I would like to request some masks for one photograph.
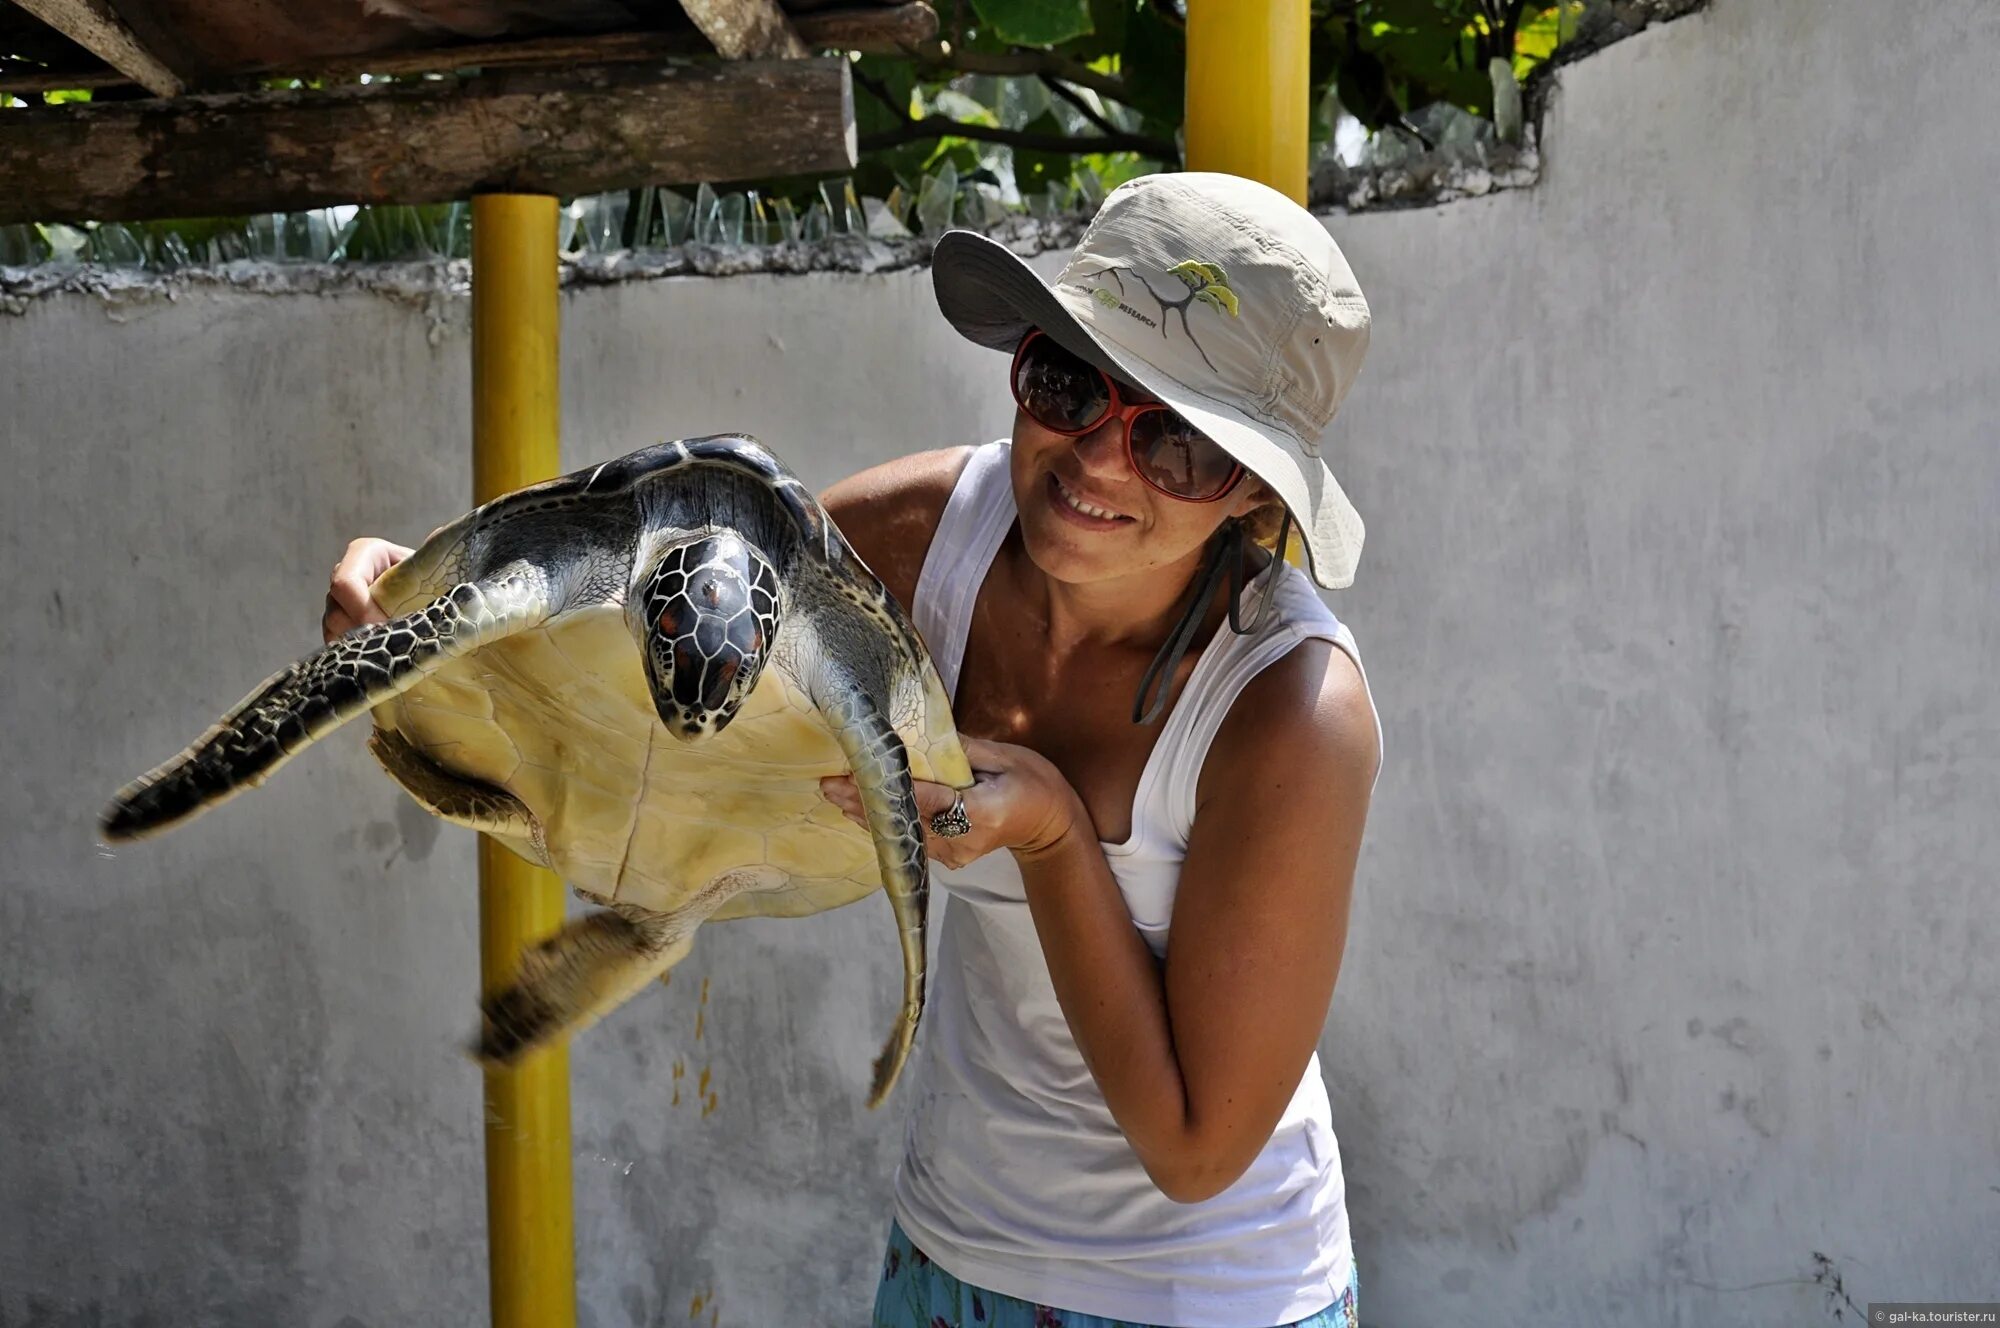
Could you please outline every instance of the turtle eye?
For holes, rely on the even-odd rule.
[[[733,533],[702,537],[666,550],[650,575],[645,593],[645,618],[651,625],[646,650],[649,680],[659,714],[669,733],[688,741],[721,731],[733,718],[759,679],[777,623],[778,584],[775,570],[759,552]]]

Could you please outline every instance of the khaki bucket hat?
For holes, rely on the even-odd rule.
[[[1280,497],[1301,531],[1313,580],[1331,590],[1351,585],[1364,537],[1364,524],[1323,458],[1329,426],[1360,369],[1369,340],[1370,310],[1342,252],[1316,219],[1287,196],[1254,181],[1226,174],[1189,172],[1141,176],[1110,192],[1052,286],[1001,244],[970,231],[947,232],[933,252],[933,285],[941,311],[960,333],[978,344],[1009,352],[1035,326],[1080,357],[1158,397],[1227,450]]]

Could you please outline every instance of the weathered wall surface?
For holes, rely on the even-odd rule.
[[[467,1324],[484,1316],[479,1073],[460,1053],[476,1019],[472,836],[429,819],[376,772],[354,729],[287,768],[264,789],[164,839],[104,852],[94,846],[94,812],[117,784],[176,749],[271,669],[314,646],[326,572],[350,535],[375,531],[411,540],[463,508],[468,482],[468,341],[460,303],[436,346],[424,311],[375,296],[284,298],[206,293],[116,311],[67,297],[0,321],[0,391],[13,481],[5,492],[7,761],[0,775],[8,852],[0,868],[0,1210],[0,1322],[280,1324]],[[574,1050],[578,1237],[587,1323],[684,1323],[696,1295],[730,1324],[776,1323],[789,1306],[844,1323],[878,1261],[900,1123],[863,1107],[868,1067],[894,1014],[899,963],[887,906],[874,899],[818,920],[714,926],[668,988],[638,1000]],[[941,335],[926,272],[869,277],[699,279],[584,291],[565,297],[565,463],[578,467],[665,437],[741,428],[773,442],[816,486],[882,457],[1005,429],[1004,358]]]
[[[1979,72],[2000,50],[2000,9],[1975,2],[1908,5],[1890,32],[1858,6],[1798,0],[1718,0],[1568,70],[1546,129],[1539,187],[1441,209],[1333,223],[1380,314],[1380,333],[1347,421],[1360,509],[1376,516],[1360,586],[1342,602],[1376,671],[1388,742],[1365,885],[1325,1057],[1361,1234],[1365,1313],[1374,1323],[1759,1324],[1854,1321],[1870,1299],[2000,1299],[2000,975],[1996,974],[2000,705],[1991,675],[2000,644],[1999,258],[1992,219],[2000,194],[1971,127],[2000,114],[2000,87]]]
[[[1826,1321],[1874,1298],[2000,1298],[2000,978],[1996,973],[2000,704],[1995,698],[2000,290],[1986,130],[2000,112],[2000,12],[1976,0],[1925,0],[1889,26],[1871,8],[1793,0],[1720,0],[1568,70],[1547,124],[1539,187],[1445,208],[1330,220],[1378,312],[1372,360],[1344,416],[1344,475],[1371,528],[1359,586],[1334,598],[1368,658],[1388,740],[1339,999],[1322,1048],[1347,1167],[1368,1323],[1755,1324]],[[113,308],[67,295],[0,319],[0,542],[11,593],[0,617],[0,826],[0,1324],[463,1325],[485,1311],[478,1074],[458,1053],[473,1016],[472,840],[411,808],[346,732],[244,801],[159,842],[100,852],[91,819],[112,787],[177,747],[278,662],[310,647],[326,570],[352,533],[416,536],[463,505],[468,346],[457,304],[434,345],[424,310],[373,295],[280,297],[201,291]],[[866,1065],[893,1010],[896,962],[885,908],[873,900],[815,920],[715,926],[671,981],[579,1040],[574,1051],[581,1318],[589,1325],[859,1323],[879,1258],[898,1120],[862,1109]],[[565,296],[565,460],[580,466],[665,435],[743,428],[776,444],[812,482],[911,448],[984,439],[1008,420],[999,358],[958,342],[935,316],[924,273],[654,281]]]

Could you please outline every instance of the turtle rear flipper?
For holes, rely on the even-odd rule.
[[[663,912],[620,901],[571,921],[552,935],[526,948],[511,982],[481,1000],[482,1026],[473,1054],[485,1064],[509,1065],[536,1049],[593,1024],[655,980],[663,977],[691,952],[695,932],[724,901],[747,889],[770,888],[767,870],[749,869],[724,873],[691,894],[675,911]]]
[[[525,1054],[595,1022],[677,964],[692,949],[692,936],[699,919],[652,912],[635,906],[614,904],[610,908],[589,913],[524,951],[514,981],[481,1001],[482,1027],[473,1053],[484,1063],[510,1066]]]
[[[247,788],[257,786],[294,755],[352,717],[413,686],[444,663],[545,619],[550,612],[545,578],[538,569],[519,562],[488,578],[455,586],[420,611],[353,631],[270,678],[181,754],[120,790],[102,817],[101,831],[110,840],[136,839],[168,829]]]

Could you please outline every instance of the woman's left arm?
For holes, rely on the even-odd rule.
[[[1167,957],[1158,964],[1133,925],[1108,866],[1088,830],[1051,852],[1020,854],[1028,898],[1064,1014],[1114,1116],[1158,1187],[1172,1199],[1194,1203],[1219,1193],[1240,1177],[1270,1137],[1296,1089],[1324,1026],[1344,947],[1354,873],[1379,754],[1374,717],[1358,672],[1343,651],[1315,640],[1265,670],[1244,689],[1213,742],[1200,777],[1198,807],[1173,909]]]
[[[1171,1199],[1193,1203],[1220,1193],[1241,1176],[1271,1135],[1300,1081],[1324,1024],[1344,947],[1351,887],[1379,751],[1374,717],[1356,666],[1331,644],[1313,640],[1267,668],[1242,691],[1211,745],[1198,785],[1198,808],[1177,891],[1166,961],[1156,961],[1134,924],[1079,797],[1052,764],[1024,747],[965,740],[979,783],[963,795],[973,831],[961,839],[929,839],[932,856],[953,867],[1001,847],[1014,851],[1058,1001],[1108,1107],[1156,1185]],[[923,783],[918,792],[925,817],[950,805],[951,790]],[[828,780],[828,795],[858,815],[850,781]]]

